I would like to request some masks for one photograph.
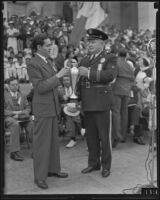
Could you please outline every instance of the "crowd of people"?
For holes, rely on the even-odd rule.
[[[52,47],[51,56],[59,71],[64,65],[65,60],[65,66],[68,62],[68,60],[75,59],[79,63],[82,58],[87,54],[87,41],[85,35],[80,42],[79,45],[75,46],[70,43],[70,36],[72,31],[74,27],[74,23],[67,23],[62,19],[54,16],[50,17],[42,17],[39,15],[29,16],[31,17],[23,16],[19,17],[16,15],[12,15],[7,22],[4,18],[4,71],[5,72],[4,77],[5,80],[12,76],[16,77],[22,82],[27,82],[29,81],[27,72],[26,67],[32,55],[32,52],[30,46],[31,42],[36,35],[40,33],[47,33],[52,42]],[[146,45],[151,38],[155,37],[155,31],[151,32],[149,29],[136,31],[130,27],[124,30],[120,30],[113,26],[105,25],[107,26],[99,27],[99,28],[108,34],[109,38],[106,43],[105,48],[107,52],[117,53],[119,48],[122,47],[127,49],[129,54],[128,58],[132,63],[135,66],[137,58],[140,57],[147,56]]]
[[[113,130],[112,144],[114,148],[120,141],[125,143],[126,139],[128,130],[129,132],[134,135],[134,142],[141,144],[145,144],[141,137],[142,132],[140,128],[141,118],[143,118],[142,113],[148,118],[149,108],[149,96],[152,92],[151,90],[153,81],[152,80],[152,76],[153,58],[149,56],[147,49],[147,45],[150,39],[156,37],[155,29],[152,33],[149,29],[145,30],[141,30],[137,31],[130,27],[124,30],[120,30],[115,26],[106,25],[98,28],[108,35],[108,40],[105,41],[105,51],[108,53],[112,53],[116,55],[120,58],[118,62],[122,65],[129,65],[131,70],[126,72],[125,78],[119,74],[115,83],[113,83],[113,89],[117,102],[116,101],[117,108],[113,110],[113,120],[115,124],[118,115],[121,119],[121,128],[117,126],[117,130]],[[50,54],[52,65],[56,67],[58,72],[65,66],[71,67],[75,64],[78,65],[81,61],[88,53],[87,38],[85,34],[79,44],[76,46],[70,43],[70,39],[71,33],[74,27],[74,23],[66,23],[64,19],[55,16],[47,17],[42,17],[39,15],[34,15],[29,17],[23,16],[12,15],[7,22],[4,18],[4,80],[6,84],[10,84],[10,78],[14,77],[21,83],[30,83],[27,71],[27,66],[31,59],[33,54],[31,45],[34,37],[41,33],[46,33],[52,43]],[[75,132],[80,132],[83,136],[85,132],[85,128],[83,120],[83,114],[80,114],[81,118],[69,117],[62,112],[62,116],[59,125],[60,132],[70,135],[71,140],[65,147],[72,147],[76,145],[76,139]],[[71,94],[72,93],[70,77],[66,76],[62,78],[62,85],[59,87],[60,101],[62,105],[68,101]],[[32,90],[27,99],[32,100],[30,97],[33,92]],[[129,82],[124,82],[123,77],[126,81],[128,77]],[[123,88],[117,89],[115,85]],[[126,91],[121,93],[121,89]],[[128,73],[132,74],[130,78]],[[128,89],[125,88],[128,83]],[[77,131],[75,131],[75,127],[77,127]],[[64,118],[65,120],[65,126],[64,123]]]
[[[153,77],[154,59],[148,51],[147,46],[150,39],[156,37],[155,31],[151,32],[149,29],[137,31],[130,27],[124,30],[120,30],[114,26],[105,25],[94,29],[87,30],[88,35],[84,34],[79,44],[75,46],[71,42],[71,34],[75,24],[73,23],[68,23],[63,19],[55,16],[49,17],[42,17],[38,15],[19,17],[13,14],[7,22],[4,18],[4,63],[5,101],[4,105],[5,113],[5,129],[11,131],[11,145],[10,158],[19,161],[24,161],[20,153],[20,123],[24,118],[29,135],[30,142],[33,142],[33,152],[35,184],[42,189],[49,188],[45,181],[48,176],[56,176],[60,178],[64,178],[69,177],[67,173],[61,172],[59,150],[58,135],[63,134],[69,137],[69,143],[65,146],[68,148],[74,147],[77,143],[76,138],[78,134],[85,135],[89,154],[87,168],[83,169],[81,173],[89,173],[102,167],[102,177],[108,177],[110,174],[111,162],[112,158],[111,149],[116,147],[119,142],[125,143],[127,139],[128,132],[133,135],[133,142],[142,145],[146,145],[143,136],[143,129],[148,129],[150,121],[150,107],[153,95],[156,96],[155,85],[155,77]],[[77,108],[70,98],[73,91],[70,69],[75,66],[79,68],[79,78],[77,86],[77,94],[79,103]],[[31,91],[25,96],[19,87],[19,83],[26,83],[31,84]]]

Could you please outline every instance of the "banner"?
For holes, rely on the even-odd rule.
[[[76,19],[74,28],[72,31],[70,38],[70,43],[76,45],[78,44],[81,39],[84,35],[86,30],[90,28],[96,28],[106,19],[107,15],[107,14],[103,8],[101,7],[100,2],[80,2],[79,4],[79,8]]]

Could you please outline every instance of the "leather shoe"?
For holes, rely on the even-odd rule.
[[[102,177],[108,177],[110,175],[110,171],[106,169],[103,169],[102,172]]]
[[[10,154],[10,158],[16,161],[23,161],[24,159],[24,158],[20,156],[18,152],[13,152]]]
[[[145,145],[145,143],[141,137],[136,137],[133,139],[134,143],[136,143],[140,145]]]
[[[63,172],[55,173],[53,173],[49,172],[48,175],[48,177],[53,177],[54,176],[60,178],[67,178],[68,176],[68,174]]]
[[[34,181],[37,186],[42,189],[48,189],[48,186],[45,181],[41,180],[36,180]]]
[[[96,170],[100,170],[100,166],[95,167],[89,166],[88,167],[82,170],[82,171],[80,172],[84,174],[89,173]]]

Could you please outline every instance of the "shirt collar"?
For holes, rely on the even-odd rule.
[[[18,93],[19,92],[15,92],[15,93],[10,90],[10,93],[12,97],[16,97],[17,99]]]
[[[47,63],[46,57],[45,57],[42,55],[38,53],[35,53],[40,57]]]

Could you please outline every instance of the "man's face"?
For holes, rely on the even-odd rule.
[[[137,61],[137,62],[140,67],[143,66],[143,59],[140,57]]]
[[[62,50],[62,53],[66,54],[67,52],[67,48],[65,46]]]
[[[48,57],[50,56],[51,48],[52,44],[50,39],[48,38],[44,40],[44,42],[43,46],[38,45],[38,53],[42,54],[43,56]]]
[[[71,85],[70,82],[70,77],[64,77],[63,80],[63,84],[65,87],[69,87]]]
[[[12,92],[17,92],[19,87],[18,81],[16,80],[14,80],[9,83],[9,87]]]
[[[13,29],[14,25],[12,23],[8,25],[11,27],[9,28]]]
[[[90,53],[94,53],[95,54],[102,50],[104,46],[104,42],[102,40],[98,39],[94,40],[88,40],[88,49]]]
[[[26,65],[28,65],[30,63],[31,59],[30,58],[26,58],[25,61],[26,61]]]
[[[13,59],[9,58],[11,59],[8,59],[9,64],[12,64],[13,63]]]
[[[18,58],[18,63],[21,64],[22,64],[23,60],[23,58],[21,57]]]

